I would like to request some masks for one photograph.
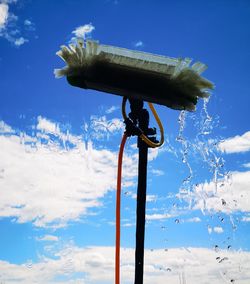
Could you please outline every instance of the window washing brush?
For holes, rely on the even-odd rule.
[[[68,46],[61,46],[61,50],[56,53],[67,63],[66,67],[59,69],[55,69],[55,77],[61,77],[66,76],[68,81],[71,85],[85,89],[92,89],[130,98],[138,99],[167,106],[172,109],[194,111],[198,98],[205,98],[209,96],[209,90],[213,89],[213,83],[199,75],[207,68],[205,64],[198,62],[191,65],[192,60],[188,58],[181,59],[163,56],[106,45],[101,45],[97,41],[89,40],[85,42],[81,40],[77,40],[76,44],[71,44]]]

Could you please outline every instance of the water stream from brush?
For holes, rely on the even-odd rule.
[[[217,228],[220,228],[222,233],[223,231],[222,227],[218,226],[213,228],[210,224],[216,214],[220,214],[217,217],[220,222],[224,222],[226,217],[231,224],[232,231],[227,233],[233,234],[237,228],[236,223],[232,214],[228,214],[231,210],[226,199],[223,194],[227,191],[232,183],[231,174],[225,170],[225,162],[219,150],[219,144],[223,141],[219,138],[215,138],[211,136],[213,129],[217,126],[219,121],[217,117],[213,118],[208,111],[208,107],[209,99],[204,99],[199,119],[198,120],[197,114],[191,114],[184,111],[180,112],[178,120],[179,126],[179,131],[176,140],[180,143],[181,151],[182,161],[186,168],[187,174],[181,184],[178,196],[180,200],[184,200],[187,204],[186,210],[190,210],[200,208],[204,216],[205,215],[210,215],[207,227],[209,235]],[[209,170],[210,176],[206,182],[195,184],[196,173],[193,167],[194,157],[198,158],[202,163],[202,167]],[[197,133],[194,139],[189,139],[185,132],[187,124],[191,120]],[[227,248],[227,250],[231,249],[231,244],[232,236],[229,236],[223,243]],[[228,281],[227,275],[228,271],[222,271],[219,268],[222,281]],[[211,208],[211,201],[217,201],[220,200],[220,208],[218,208],[213,204]],[[229,257],[218,257],[215,259],[219,259],[219,263],[227,261]],[[215,244],[218,253],[222,252],[219,245]],[[233,283],[235,279],[231,279],[231,283]],[[236,205],[238,200],[234,200]],[[224,217],[224,213],[229,215]],[[201,174],[198,171],[198,176]],[[196,205],[200,202],[199,206]]]
[[[190,164],[188,160],[189,147],[190,145],[188,141],[185,137],[183,133],[184,133],[186,116],[186,112],[185,111],[181,111],[178,119],[179,127],[179,132],[177,137],[176,140],[181,143],[182,147],[181,154],[182,152],[182,161],[186,166],[188,169],[188,174],[184,179],[182,183],[181,193],[185,195],[187,195],[189,202],[189,209],[191,209],[191,203],[192,201],[190,192],[191,188],[191,181],[193,176],[193,172]]]
[[[213,119],[209,113],[207,107],[210,99],[204,99],[202,109],[200,115],[200,119],[197,119],[197,115],[190,114],[185,111],[181,111],[178,119],[179,127],[178,135],[176,139],[181,145],[181,149],[182,161],[186,166],[188,173],[181,183],[180,196],[188,202],[188,208],[191,209],[193,201],[194,193],[193,191],[195,187],[193,183],[194,173],[192,167],[190,158],[191,154],[198,156],[209,170],[214,185],[213,187],[213,191],[205,191],[202,185],[197,184],[196,186],[201,186],[202,190],[199,196],[202,196],[204,208],[202,208],[203,214],[206,209],[206,198],[216,197],[218,194],[218,186],[223,187],[231,175],[224,170],[224,160],[218,150],[218,146],[221,140],[214,138],[210,136],[214,127],[218,123],[218,118]],[[188,139],[184,133],[188,118],[192,122],[197,132],[197,133],[194,139]]]

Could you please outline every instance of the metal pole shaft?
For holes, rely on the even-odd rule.
[[[135,284],[143,284],[144,252],[145,220],[146,198],[146,194],[147,172],[147,166],[148,146],[139,138],[139,154],[138,177],[137,201],[137,212],[136,235],[136,241],[135,264]]]

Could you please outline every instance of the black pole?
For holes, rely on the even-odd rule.
[[[138,172],[137,202],[136,238],[135,264],[135,284],[143,284],[144,259],[144,251],[145,229],[145,222],[146,200],[147,173],[148,148],[148,146],[138,135],[138,140],[137,145],[139,149]],[[137,113],[138,117],[138,126],[144,133],[148,133],[149,119],[149,114],[147,110],[143,108],[143,103],[139,112]]]
[[[146,199],[146,194],[147,172],[147,165],[148,147],[145,142],[144,142],[138,137],[139,156],[138,169],[138,177],[137,200],[137,210],[136,233],[136,240],[135,263],[135,284],[143,284],[144,259],[144,250],[145,228],[145,221]]]
[[[141,133],[144,133],[151,141],[157,142],[154,136],[150,138],[147,135],[155,135],[157,131],[153,128],[149,128],[149,112],[143,108],[143,101],[134,99],[129,99],[131,111],[129,115],[129,119],[125,119],[126,129],[126,135],[131,136],[138,135],[137,145],[139,150],[138,171],[137,203],[136,220],[136,239],[135,262],[135,280],[134,284],[143,284],[144,258],[144,250],[145,228],[146,199],[147,173],[148,149],[149,146],[140,138]]]

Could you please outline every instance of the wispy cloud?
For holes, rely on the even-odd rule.
[[[122,227],[133,227],[137,224],[133,223],[126,223],[122,224]]]
[[[35,31],[36,30],[35,25],[31,20],[27,19],[25,19],[24,22],[25,29],[29,31]]]
[[[207,230],[208,228],[208,233],[211,234],[214,232],[215,233],[220,234],[224,232],[223,228],[219,226],[215,226],[215,227],[208,226]]]
[[[0,4],[0,37],[4,38],[8,41],[14,46],[19,47],[25,43],[29,41],[28,39],[23,36],[22,35],[22,30],[26,29],[28,31],[34,31],[35,27],[33,23],[29,20],[25,20],[24,23],[20,24],[18,16],[17,16],[10,11],[10,6],[18,1],[12,0],[2,0]]]
[[[120,108],[117,106],[112,106],[105,111],[107,112],[105,113],[110,114],[114,112]]]
[[[29,41],[29,40],[22,37],[20,37],[14,40],[15,47],[16,46],[20,46],[24,44],[24,43]]]
[[[26,19],[24,22],[24,25],[28,26],[32,25],[32,22],[30,20]]]
[[[157,199],[157,195],[153,195],[147,194],[146,199],[147,202],[155,202]]]
[[[37,237],[36,240],[39,241],[51,242],[55,242],[59,241],[59,238],[57,236],[51,235],[46,235],[42,237]]]
[[[175,216],[171,214],[162,214],[156,213],[154,214],[146,214],[146,218],[148,221],[153,220],[161,220],[171,218]]]
[[[250,163],[246,163],[242,165],[245,167],[246,168],[250,168]]]
[[[224,232],[223,228],[219,226],[217,226],[213,228],[213,231],[216,233],[220,234]]]
[[[40,116],[38,116],[38,118],[37,129],[42,131],[45,132],[58,135],[60,132],[59,126],[55,123],[50,120],[47,119]]]
[[[91,124],[90,126],[92,130],[92,134],[91,135],[98,139],[106,137],[109,137],[110,134],[115,133],[120,133],[124,131],[124,124],[122,120],[117,118],[114,118],[110,120],[108,120],[106,116],[93,116],[95,115],[91,116]]]
[[[7,124],[3,121],[0,121],[0,134],[8,134],[12,133],[12,134],[14,133],[14,129],[13,129]]]
[[[186,219],[185,222],[196,223],[201,222],[201,219],[198,217],[194,217],[192,218]]]
[[[250,151],[250,130],[242,135],[238,135],[234,137],[229,138],[219,144],[219,148],[222,152],[223,151],[228,154],[233,153],[238,153]]]
[[[139,47],[143,47],[144,45],[145,44],[141,41],[138,41],[134,43],[134,47],[138,48]]]
[[[245,222],[250,222],[250,216],[244,216],[243,218],[242,216],[242,221]]]
[[[19,134],[0,135],[0,149],[6,149],[1,152],[0,168],[1,172],[0,187],[2,191],[0,202],[0,217],[14,217],[18,223],[31,222],[36,226],[43,227],[57,227],[64,226],[72,220],[76,221],[80,218],[89,214],[89,210],[101,205],[102,199],[106,193],[115,188],[116,182],[117,153],[106,149],[96,149],[92,142],[84,143],[82,138],[68,133],[66,134],[61,131],[57,124],[39,116],[36,127],[37,131],[37,137],[32,137],[23,131]],[[136,175],[136,157],[124,155],[124,186],[129,185]],[[10,131],[12,128],[2,121],[3,129]],[[71,147],[66,147],[69,142]]]
[[[7,4],[3,3],[0,3],[0,32],[2,28],[3,29],[4,29],[7,22],[9,12],[9,8]]]
[[[168,282],[172,284],[180,284],[180,277],[187,280],[191,283],[211,283],[215,284],[228,283],[233,283],[233,281],[245,282],[250,276],[249,264],[250,260],[250,252],[242,251],[188,247],[189,248],[155,249],[156,250],[145,249],[144,279],[146,284],[153,283],[157,283],[162,284]],[[1,280],[7,283],[19,284],[34,283],[49,283],[53,284],[58,283],[56,279],[60,278],[60,283],[89,283],[93,284],[102,283],[112,283],[114,275],[114,247],[85,247],[81,248],[73,245],[69,245],[61,250],[55,252],[56,259],[43,255],[37,263],[28,263],[16,264],[5,261],[0,261]],[[124,284],[132,283],[134,276],[134,249],[128,248],[122,248],[121,251],[122,264],[121,269],[121,275]]]
[[[15,3],[19,0],[1,0],[1,3],[12,4],[10,3]]]
[[[71,32],[75,35],[72,39],[73,40],[77,39],[75,38],[80,38],[85,39],[90,36],[91,36],[91,34],[95,29],[95,27],[91,24],[93,23],[88,23],[90,24],[86,24],[78,27]]]
[[[146,202],[154,202],[158,199],[157,195],[147,194],[146,198]],[[127,196],[131,196],[132,199],[137,199],[137,194],[130,191],[126,191],[125,193]],[[149,216],[151,216],[150,214]]]
[[[152,169],[151,171],[153,175],[159,176],[163,176],[164,175],[164,171],[157,169]]]

